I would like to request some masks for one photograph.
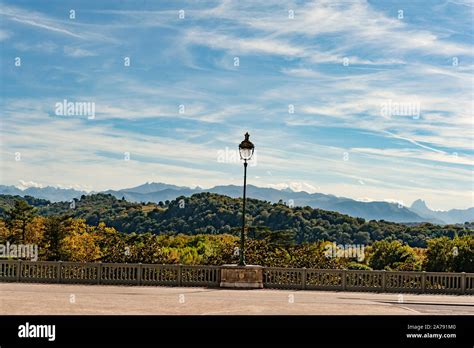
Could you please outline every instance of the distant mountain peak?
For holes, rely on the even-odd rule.
[[[421,199],[418,199],[414,201],[411,206],[412,209],[427,210],[432,210],[427,206],[425,201]]]
[[[167,185],[167,184],[159,182],[153,182],[147,181],[147,182],[139,186],[139,187],[144,186],[156,186]]]
[[[329,211],[334,211],[356,217],[360,217],[369,220],[382,220],[397,222],[428,222],[440,224],[451,223],[463,223],[467,221],[474,221],[474,207],[467,209],[454,209],[447,211],[432,211],[422,199],[415,200],[410,207],[403,207],[392,202],[379,202],[375,201],[365,202],[323,193],[310,193],[306,190],[299,190],[303,186],[285,184],[266,187],[260,187],[249,184],[247,188],[247,197],[275,203],[281,200],[297,207],[308,206]],[[162,202],[175,199],[180,196],[190,196],[196,193],[209,192],[240,199],[242,195],[242,185],[223,185],[204,189],[198,186],[193,188],[157,182],[146,182],[139,186],[124,189],[101,191],[113,195],[120,200],[123,196],[129,202]],[[0,185],[0,194],[27,196],[46,199],[52,202],[69,201],[74,198],[78,198],[87,192],[57,187],[30,187],[22,191],[14,186]]]
[[[167,189],[183,189],[184,187],[164,183],[160,182],[147,182],[143,184],[135,187],[134,187],[121,190],[119,191],[127,191],[141,193],[143,194],[150,193]]]

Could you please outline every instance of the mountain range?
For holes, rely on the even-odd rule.
[[[40,220],[52,229],[58,221],[69,221],[69,219],[81,219],[89,226],[99,226],[103,223],[121,233],[132,234],[131,238],[135,239],[140,234],[149,233],[157,235],[167,235],[226,234],[239,235],[242,225],[242,198],[234,198],[214,193],[203,192],[194,194],[189,197],[181,196],[164,203],[148,203],[132,202],[103,193],[83,195],[72,206],[70,201],[54,202],[30,196],[23,197],[8,195],[0,195],[0,221],[9,226],[18,226],[11,223],[11,216],[26,218],[24,204],[15,209],[17,202],[23,200],[35,209],[32,213],[40,218],[33,226],[41,226]],[[253,239],[265,239],[273,244],[284,245],[310,243],[317,241],[330,241],[340,244],[359,244],[368,245],[379,240],[399,240],[413,247],[426,248],[428,240],[444,236],[450,238],[472,234],[471,225],[439,225],[424,223],[408,226],[404,224],[385,221],[366,220],[331,211],[312,208],[308,206],[291,208],[281,203],[275,203],[249,198],[246,203],[246,220],[248,236]],[[202,247],[201,241],[196,246]]]
[[[409,208],[398,204],[379,201],[369,202],[362,202],[353,199],[318,193],[310,193],[302,191],[294,191],[290,189],[279,190],[272,188],[265,188],[247,185],[247,197],[275,203],[282,201],[290,206],[307,206],[337,212],[355,217],[359,217],[369,220],[382,220],[405,223],[414,223],[429,222],[437,224],[454,224],[474,221],[474,208],[464,209],[454,209],[447,211],[436,211],[429,209],[424,201],[416,200]],[[188,197],[196,193],[208,192],[238,198],[242,196],[242,187],[233,185],[223,185],[205,189],[199,187],[193,188],[162,183],[147,183],[135,187],[118,190],[109,190],[101,192],[110,194],[119,199],[123,198],[131,202],[152,202],[157,203],[175,199],[180,196]],[[0,194],[27,196],[46,199],[52,202],[68,201],[91,193],[72,189],[67,189],[51,187],[31,187],[23,190],[14,186],[0,185]]]
[[[427,219],[431,218],[435,218],[443,221],[448,224],[459,223],[463,223],[460,221],[469,222],[473,221],[474,213],[474,207],[466,209],[454,209],[447,211],[434,211],[428,208],[426,204],[423,200],[419,199],[412,203],[410,210],[416,213],[420,216]]]

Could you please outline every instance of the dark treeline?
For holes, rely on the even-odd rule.
[[[160,204],[138,204],[116,199],[108,195],[99,194],[83,197],[76,202],[51,203],[29,197],[25,199],[9,196],[0,196],[0,244],[30,243],[39,245],[40,260],[56,260],[90,262],[113,262],[172,263],[217,265],[236,262],[238,257],[238,239],[237,234],[241,220],[239,200],[213,194],[200,194]],[[249,224],[246,254],[248,263],[279,267],[409,270],[474,272],[474,237],[470,229],[453,226],[441,227],[427,224],[414,227],[380,221],[365,221],[336,213],[310,208],[289,208],[282,204],[272,204],[256,200],[249,200]],[[328,257],[327,248],[332,242],[343,244],[358,244],[364,246],[362,258],[348,255]]]
[[[172,201],[153,203],[134,203],[118,199],[110,195],[102,194],[83,196],[72,204],[68,202],[51,203],[47,201],[30,197],[23,198],[30,204],[37,207],[37,214],[43,216],[58,215],[84,219],[87,224],[95,226],[102,222],[120,232],[129,233],[176,234],[236,234],[240,231],[242,200],[216,194],[201,193],[188,197],[179,197]],[[384,221],[366,220],[334,212],[306,207],[289,207],[284,204],[274,204],[249,198],[247,208],[248,232],[250,236],[257,236],[262,233],[280,231],[288,242],[299,244],[307,242],[323,241],[332,241],[338,243],[370,244],[379,240],[399,240],[413,247],[426,247],[428,239],[445,236],[451,239],[455,237],[474,233],[468,227],[451,225],[441,226],[428,223],[411,226]],[[1,195],[0,200],[0,216],[4,215],[18,197]]]

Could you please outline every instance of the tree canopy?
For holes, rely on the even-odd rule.
[[[64,202],[53,204],[40,201],[38,206],[33,207],[20,197],[0,197],[0,243],[30,243],[39,245],[39,260],[64,260],[88,262],[170,263],[217,265],[237,262],[241,216],[240,200],[212,194],[200,194],[160,204],[138,204],[116,199],[111,196],[101,194],[83,197],[74,204]],[[246,257],[248,263],[279,267],[296,267],[342,269],[369,269],[474,272],[474,235],[468,227],[450,226],[439,226],[427,224],[410,227],[383,221],[367,221],[332,212],[308,208],[290,208],[282,204],[273,204],[256,200],[249,200]],[[330,242],[364,245],[365,257],[361,260],[354,257],[328,257],[325,253],[325,248]]]
[[[120,200],[108,194],[98,194],[83,196],[72,205],[71,202],[62,202],[45,204],[44,200],[32,201],[40,216],[64,216],[84,219],[88,225],[98,226],[102,222],[120,232],[126,233],[181,234],[195,235],[200,234],[217,234],[226,233],[236,235],[240,232],[242,216],[242,200],[211,193],[201,193],[186,197],[181,197],[163,204],[147,203],[132,203],[125,200]],[[332,241],[338,243],[370,244],[380,240],[399,240],[413,247],[426,247],[428,239],[444,236],[451,239],[457,236],[472,234],[472,230],[465,226],[423,224],[411,226],[384,221],[366,220],[334,212],[308,207],[289,207],[283,204],[272,203],[248,198],[246,219],[248,226],[248,234],[255,237],[263,233],[277,233],[281,236],[274,238],[283,238],[288,242],[299,244],[320,241]],[[22,198],[0,195],[0,216],[7,214],[13,203]]]

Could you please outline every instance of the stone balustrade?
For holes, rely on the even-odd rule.
[[[166,286],[219,287],[221,283],[221,266],[179,265],[111,263],[85,263],[75,262],[0,260],[0,282],[68,283],[85,284],[145,285]],[[283,289],[355,291],[395,292],[420,293],[474,294],[474,273],[422,272],[376,271],[319,269],[263,267],[263,284],[264,288]]]

